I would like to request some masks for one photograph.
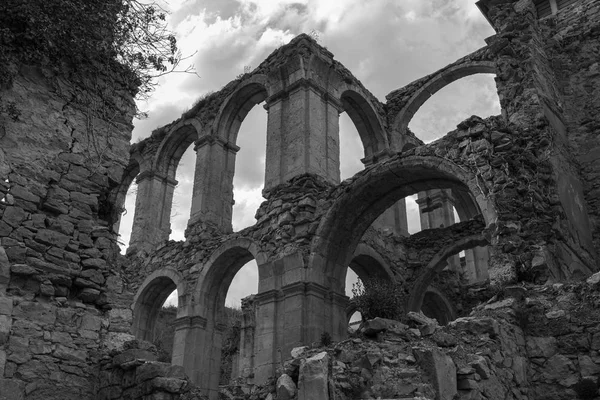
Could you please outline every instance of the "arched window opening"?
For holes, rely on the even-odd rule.
[[[351,302],[354,296],[353,289],[357,283],[359,278],[355,271],[348,267],[347,271],[345,283],[345,294],[349,297]],[[352,313],[348,322],[348,333],[356,331],[359,327],[362,320],[362,314],[357,310]]]
[[[190,216],[191,210],[196,154],[192,144],[183,154],[178,164],[176,172],[176,177],[177,185],[174,190],[170,218],[171,231],[169,236],[169,240],[174,240],[178,241],[185,240],[185,230],[187,227]]]
[[[242,266],[236,274],[230,284],[227,293],[222,321],[224,328],[222,342],[220,375],[219,384],[224,385],[229,384],[232,380],[240,377],[240,364],[244,364],[248,356],[247,352],[252,350],[253,343],[248,343],[250,331],[254,332],[255,311],[254,296],[258,291],[258,269],[256,261],[253,259]]]
[[[421,223],[420,216],[419,207],[417,203],[417,194],[413,194],[415,195],[408,196],[403,200],[405,200],[407,217],[407,229],[409,234],[413,234],[421,231]]]
[[[376,288],[381,284],[386,284],[393,280],[389,267],[384,265],[383,259],[376,253],[374,249],[367,245],[361,244],[350,264],[346,269],[345,284],[345,293],[349,300],[349,309],[346,310],[346,316],[348,324],[348,333],[354,332],[359,327],[363,317],[358,303],[352,301],[356,295],[367,295],[367,298],[371,298],[375,293],[365,290],[369,284],[374,284]],[[376,310],[371,309],[370,312],[376,312]]]
[[[493,75],[489,74],[478,74],[465,77],[449,84],[433,94],[418,110],[407,126],[417,137],[425,142],[429,143],[442,137],[447,133],[455,129],[460,122],[473,115],[477,115],[483,118],[500,114],[501,110]]]
[[[125,254],[128,247],[131,236],[134,216],[134,214],[138,187],[135,178],[127,191],[119,223],[118,235],[119,239],[118,243],[122,254]]]
[[[365,157],[362,143],[356,127],[346,112],[340,114],[339,125],[340,171],[340,179],[344,180],[351,177],[365,168],[361,160]]]
[[[178,298],[178,291],[174,290],[167,298],[159,310],[151,342],[158,348],[160,359],[170,363],[172,358],[174,338],[175,334],[175,325],[174,323],[177,316]]]
[[[428,317],[436,319],[440,325],[446,325],[451,321],[455,319],[456,317],[451,305],[445,297],[439,292],[432,289],[428,289],[425,294],[421,310]]]
[[[264,199],[261,194],[264,187],[265,173],[267,114],[262,102],[253,107],[244,118],[237,137],[237,144],[240,148],[236,156],[235,169],[233,181],[233,187],[234,202],[232,214],[232,223],[234,232],[256,224],[255,213]]]
[[[359,311],[355,311],[351,316],[349,320],[348,327],[349,333],[351,332],[355,332],[359,328],[362,321],[362,315]]]
[[[178,294],[177,287],[173,280],[166,276],[158,276],[144,287],[134,301],[134,312],[133,317],[132,332],[137,339],[145,340],[154,344],[158,348],[160,361],[170,362],[172,357],[175,331],[174,326],[174,322],[177,316],[178,298]]]

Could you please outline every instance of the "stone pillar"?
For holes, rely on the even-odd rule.
[[[215,227],[223,232],[231,232],[232,228],[233,184],[233,179],[235,168],[235,156],[240,147],[213,136],[205,135],[196,142],[195,151],[197,152],[191,212],[190,225],[200,222]]]
[[[454,207],[454,199],[450,190],[435,189],[424,192],[419,192],[417,202],[419,208],[421,227],[422,230],[429,229],[434,229],[442,227],[452,226],[455,222],[453,207]],[[457,272],[461,271],[459,254],[447,258],[447,262],[450,270]]]
[[[255,333],[254,364],[254,374],[255,382],[263,382],[276,371],[274,363],[276,359],[277,349],[277,344],[276,340],[277,332],[277,324],[280,320],[278,313],[280,298],[278,291],[273,290],[257,294],[254,301],[258,302],[256,321],[257,328]]]
[[[239,358],[238,369],[236,372],[238,378],[252,379],[251,378],[254,368],[254,352],[256,323],[257,305],[254,294],[242,299],[242,320],[240,332]]]
[[[267,99],[265,108],[268,112],[265,189],[268,190],[297,176],[308,173],[319,175],[330,182],[336,184],[340,182],[339,161],[339,115],[343,106],[331,96],[306,79],[298,80],[289,88]]]
[[[153,171],[144,171],[138,176],[136,180],[138,187],[133,225],[128,251],[130,253],[139,250],[152,251],[160,244],[167,241],[171,232],[170,223],[170,217],[173,199],[174,189],[178,182],[174,179],[168,177]]]
[[[401,199],[383,212],[373,223],[372,225],[375,229],[384,230],[390,230],[395,234],[401,236],[409,236],[406,209],[406,204],[405,199]]]
[[[466,275],[466,278],[469,283],[478,283],[486,281],[489,277],[488,265],[489,263],[489,251],[487,246],[483,247],[477,247],[465,251],[465,264],[464,271]]]

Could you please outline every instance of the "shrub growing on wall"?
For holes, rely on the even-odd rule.
[[[406,293],[402,285],[389,280],[378,278],[370,278],[363,281],[359,279],[353,286],[352,290],[353,296],[352,302],[364,319],[371,319],[377,317],[392,319],[401,319],[404,314],[404,309],[406,297]]]

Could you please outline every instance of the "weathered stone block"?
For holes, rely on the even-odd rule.
[[[39,324],[45,324],[52,325],[56,320],[56,307],[51,304],[33,301],[24,301],[15,306],[14,309],[13,314],[15,318],[22,318],[27,320],[34,321]]]
[[[105,281],[105,279],[103,275],[100,271],[93,269],[89,269],[81,272],[81,277],[85,279],[89,280],[99,285],[102,285]]]
[[[30,202],[34,203],[38,203],[40,201],[40,197],[30,192],[29,190],[22,186],[18,185],[14,185],[11,189],[10,193],[17,199],[21,199]]]
[[[294,382],[290,376],[286,374],[282,374],[278,379],[276,384],[277,396],[277,400],[292,400],[296,392],[296,386]]]
[[[153,361],[149,361],[141,365],[136,371],[136,382],[139,383],[158,377],[170,378],[185,379],[186,376],[184,372],[183,367],[179,366],[175,366],[171,365],[171,364]]]
[[[305,362],[300,367],[298,391],[298,400],[306,400],[321,399],[325,400],[329,399],[328,382],[328,371],[329,357],[325,351],[305,360]]]
[[[526,346],[529,357],[541,357],[548,358],[552,356],[556,353],[557,340],[553,337],[526,337]]]
[[[85,314],[82,319],[80,327],[80,329],[95,331],[99,331],[102,325],[102,318],[93,315]]]
[[[2,219],[5,223],[15,228],[19,227],[23,221],[27,216],[27,214],[22,208],[13,206],[8,206],[4,211]]]
[[[65,248],[70,239],[68,235],[63,234],[59,232],[47,229],[40,229],[35,236],[35,240],[41,243],[48,245],[55,246],[61,249]]]
[[[151,380],[151,385],[153,388],[175,394],[180,394],[185,392],[188,386],[188,381],[185,379],[173,378],[161,377],[157,377]]]
[[[4,376],[5,365],[6,363],[6,354],[5,350],[1,349],[0,350],[0,376]]]
[[[83,362],[87,362],[87,353],[86,351],[68,347],[58,344],[54,350],[53,355],[58,358],[71,361]]]
[[[413,352],[417,361],[422,368],[427,371],[432,380],[437,393],[436,400],[452,400],[457,393],[457,389],[456,368],[454,363],[450,357],[439,350],[435,348],[431,349],[425,348],[414,348]]]
[[[9,317],[12,313],[13,307],[13,299],[5,296],[0,292],[0,315],[9,315]]]
[[[0,400],[23,400],[25,395],[24,393],[25,389],[25,382],[17,379],[0,379]]]

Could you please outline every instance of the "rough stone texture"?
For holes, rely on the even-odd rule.
[[[282,374],[277,380],[277,400],[289,400],[293,399],[296,393],[296,386],[294,382],[290,376],[286,374]]]
[[[333,55],[305,34],[274,51],[261,65],[200,101],[176,121],[156,130],[149,138],[130,147],[133,99],[119,91],[116,78],[98,77],[118,106],[109,119],[89,114],[89,103],[64,76],[32,66],[19,65],[13,86],[1,90],[0,95],[22,111],[17,121],[0,114],[0,397],[15,399],[65,399],[102,398],[176,398],[193,382],[204,395],[217,399],[225,295],[235,273],[250,259],[258,261],[260,290],[245,309],[237,376],[247,384],[264,382],[281,368],[300,380],[300,396],[340,398],[407,396],[448,398],[456,392],[460,399],[572,399],[579,380],[599,373],[597,276],[577,286],[552,283],[583,280],[599,269],[600,232],[598,110],[600,6],[595,0],[580,0],[541,20],[532,1],[481,1],[477,4],[496,31],[483,48],[388,95],[382,104]],[[483,119],[473,115],[436,142],[424,146],[407,128],[411,117],[431,94],[464,75],[494,72],[503,115]],[[438,310],[440,325],[460,316],[444,328],[413,313],[407,325],[371,322],[372,333],[382,340],[355,351],[362,339],[343,341],[347,336],[345,277],[348,265],[363,279],[377,277],[403,284],[407,312]],[[264,101],[269,110],[265,200],[256,213],[256,225],[232,233],[231,213],[237,130],[251,107]],[[182,154],[194,143],[197,155],[191,217],[184,242],[168,241],[176,168]],[[152,361],[145,348],[126,348],[128,340],[152,338],[158,308],[175,288],[179,295],[172,361],[178,368]],[[356,124],[365,150],[365,170],[340,184],[338,116],[344,110]],[[395,214],[406,212],[397,202],[414,193],[425,193],[420,209],[434,228],[406,237],[402,225],[390,227],[374,222],[392,206]],[[128,187],[135,178],[139,185],[131,245],[126,258],[117,253],[118,218]],[[428,203],[440,189],[450,194],[462,221],[443,228]],[[490,259],[478,266],[489,281],[475,281],[472,274],[454,261],[457,253],[485,247]],[[332,354],[323,353],[314,361],[314,345],[325,333],[338,343]],[[293,361],[283,365],[281,356],[300,346],[310,346]],[[421,357],[430,367],[422,378],[415,358]],[[276,390],[274,380],[259,391],[266,396]]]
[[[190,390],[190,383],[182,367],[156,361],[156,348],[148,343],[133,341],[126,343],[125,349],[120,352],[115,352],[112,356],[102,360],[98,380],[98,391],[96,399],[102,400],[125,399],[147,399],[178,400]]]
[[[329,399],[329,391],[328,387],[329,381],[329,376],[328,372],[329,364],[329,357],[326,352],[322,352],[304,360],[300,368],[300,374],[298,388],[298,400],[322,399],[326,400]]]
[[[436,349],[423,349],[415,348],[413,351],[419,364],[426,370],[433,379],[434,385],[436,392],[436,400],[452,400],[457,393],[456,368],[451,358],[443,353]]]
[[[0,397],[8,399],[94,399],[98,365],[102,357],[103,339],[112,328],[108,309],[118,309],[117,299],[110,298],[105,278],[118,274],[114,260],[118,250],[115,233],[109,229],[116,215],[108,199],[110,192],[121,182],[127,162],[134,108],[131,96],[119,90],[119,83],[110,78],[98,76],[99,85],[103,85],[120,107],[107,119],[100,118],[91,112],[86,101],[97,101],[54,72],[20,64],[12,87],[2,89],[0,95],[4,100],[13,102],[22,113],[16,121],[0,116],[0,157],[0,306]]]

